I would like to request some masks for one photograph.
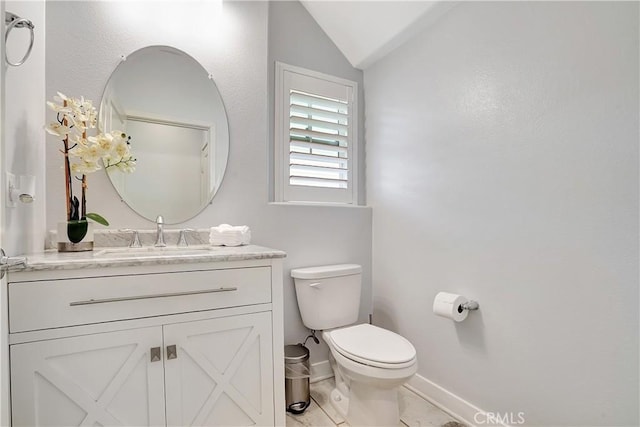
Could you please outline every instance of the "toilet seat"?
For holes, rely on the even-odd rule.
[[[368,324],[361,324],[329,331],[328,334],[335,350],[348,359],[367,365],[387,369],[401,369],[415,364],[416,352],[412,344],[403,337],[391,331]]]

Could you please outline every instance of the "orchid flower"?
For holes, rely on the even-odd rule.
[[[87,175],[96,171],[102,169],[101,162],[105,168],[114,167],[123,172],[129,173],[135,171],[136,161],[131,154],[129,138],[124,132],[114,131],[107,133],[100,133],[95,136],[87,136],[87,130],[97,128],[97,111],[92,102],[83,97],[77,98],[70,97],[58,92],[53,101],[46,102],[50,109],[57,113],[56,121],[51,123],[44,128],[46,132],[61,139],[63,143],[64,165],[66,187],[67,221],[74,221],[92,219],[104,225],[108,225],[107,221],[98,214],[86,212],[86,205]],[[82,183],[81,191],[82,195],[82,204],[73,194],[73,183],[72,176],[76,176]]]

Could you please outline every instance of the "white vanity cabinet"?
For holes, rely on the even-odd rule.
[[[280,258],[150,266],[144,265],[90,269],[14,272],[9,274],[9,345],[11,380],[11,416],[13,426],[77,425],[96,426],[165,426],[223,426],[284,425],[282,307],[282,270]]]

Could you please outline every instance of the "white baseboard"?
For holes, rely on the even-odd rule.
[[[457,419],[470,427],[475,427],[478,422],[487,420],[485,411],[477,407],[471,403],[445,389],[433,382],[417,374],[416,374],[404,385],[409,389]],[[508,427],[508,424],[498,423],[494,423],[486,424],[486,421],[483,426],[489,425],[503,427]]]
[[[316,382],[333,377],[334,376],[333,371],[328,360],[327,360],[311,364],[311,373],[310,382],[312,383]]]

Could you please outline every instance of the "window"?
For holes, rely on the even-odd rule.
[[[276,62],[275,124],[275,199],[280,202],[315,202],[357,204],[357,114],[356,105],[358,83]]]

